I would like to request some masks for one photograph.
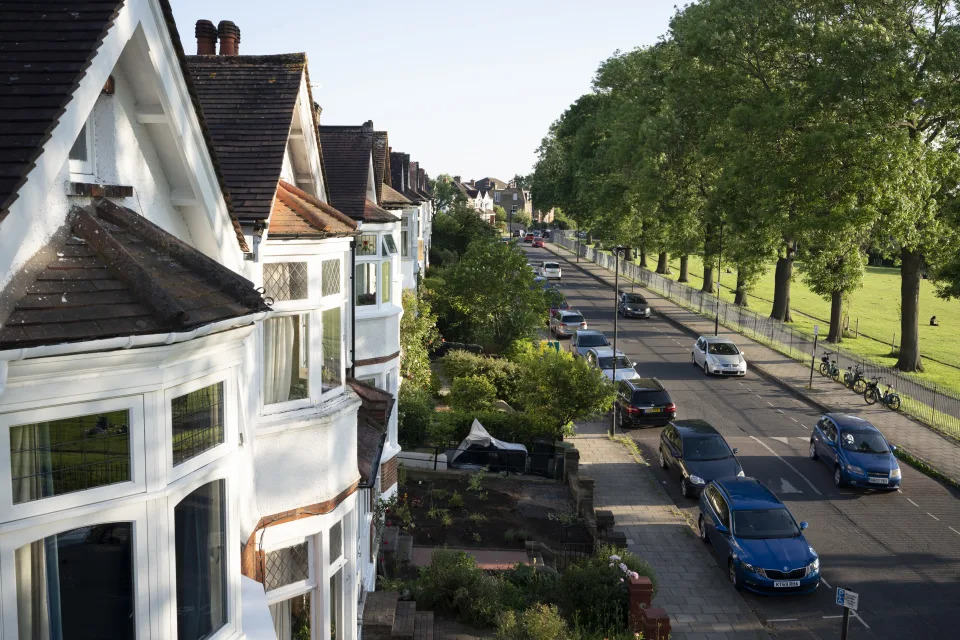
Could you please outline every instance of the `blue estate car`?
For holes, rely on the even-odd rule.
[[[732,477],[715,480],[706,486],[700,497],[699,533],[702,541],[712,543],[721,559],[726,562],[729,579],[735,587],[765,594],[808,593],[814,591],[820,584],[819,557],[801,532],[808,527],[806,522],[797,524],[787,508],[765,485],[753,478]]]
[[[815,427],[811,436],[809,454],[812,460],[821,459],[833,469],[834,482],[837,487],[849,485],[895,490],[901,486],[901,471],[893,452],[894,448],[872,424],[860,418],[845,414],[831,413],[823,416]]]

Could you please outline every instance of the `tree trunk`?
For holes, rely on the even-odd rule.
[[[714,293],[714,267],[706,263],[705,262],[703,270],[703,285],[701,291],[709,293]]]
[[[748,307],[748,299],[745,280],[738,269],[734,304],[743,307]]]
[[[922,362],[919,348],[919,297],[921,278],[921,272],[924,260],[922,254],[918,252],[902,249],[901,254],[901,342],[898,359],[896,366],[899,370],[911,372],[923,370]]]
[[[678,282],[683,283],[689,283],[689,271],[688,267],[689,261],[689,255],[683,254],[680,258],[680,272]]]
[[[838,344],[842,342],[843,336],[842,316],[843,308],[843,291],[833,291],[831,295],[831,302],[830,325],[827,338],[827,342]]]
[[[790,288],[792,277],[795,252],[795,244],[791,241],[787,241],[785,255],[778,258],[775,271],[775,287],[773,304],[770,317],[783,322],[792,322],[792,317],[790,313]]]
[[[660,252],[658,256],[658,262],[656,270],[656,273],[661,274],[668,274],[668,252]]]
[[[648,269],[647,256],[646,249],[642,248],[640,250],[640,267],[644,269]]]

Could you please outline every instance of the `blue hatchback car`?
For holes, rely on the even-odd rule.
[[[830,413],[824,415],[818,422],[811,435],[809,453],[811,460],[821,459],[832,468],[835,486],[840,487],[848,485],[894,490],[901,486],[901,470],[893,453],[895,449],[871,423],[858,417],[845,414]]]
[[[818,555],[808,543],[802,532],[808,525],[804,522],[797,524],[787,508],[767,487],[754,478],[731,477],[715,480],[707,485],[700,497],[699,533],[702,541],[712,543],[721,559],[726,563],[729,580],[738,589],[745,589],[764,594],[808,593],[814,591],[820,584],[820,568]]]

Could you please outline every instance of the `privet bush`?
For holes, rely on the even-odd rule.
[[[497,396],[497,391],[494,385],[485,377],[474,374],[457,377],[453,380],[449,402],[452,409],[463,412],[472,413],[492,408]]]
[[[482,376],[492,383],[496,390],[497,398],[509,402],[513,399],[516,388],[516,382],[518,373],[516,365],[510,360],[475,354],[462,350],[452,350],[440,360],[441,366],[448,377],[455,379],[462,376],[475,375]]]
[[[399,390],[398,413],[398,433],[400,442],[414,445],[428,442],[434,414],[434,405],[430,392],[403,385]]]
[[[576,640],[555,606],[542,604],[538,604],[528,608],[518,615],[513,611],[507,611],[500,616],[497,627],[496,636],[497,640]]]
[[[437,610],[454,616],[464,622],[486,626],[494,626],[499,613],[506,608],[514,608],[520,601],[520,594],[515,586],[478,568],[473,557],[462,551],[447,549],[434,550],[430,566],[421,568],[419,577],[414,584],[412,592],[419,608]]]

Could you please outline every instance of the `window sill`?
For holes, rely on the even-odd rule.
[[[356,307],[356,319],[361,320],[378,318],[391,316],[400,314],[404,310],[400,306],[390,303],[376,307],[372,305],[368,307]]]
[[[256,437],[267,436],[283,433],[326,426],[341,413],[345,411],[354,411],[361,401],[356,394],[345,392],[325,400],[320,404],[281,413],[276,413],[260,416],[255,433]]]

